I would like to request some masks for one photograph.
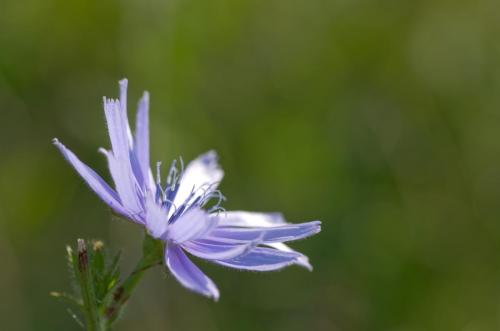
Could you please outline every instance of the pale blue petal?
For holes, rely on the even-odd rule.
[[[251,228],[219,226],[208,234],[209,238],[216,238],[216,239],[234,243],[243,242],[254,240],[260,236],[263,243],[273,243],[291,241],[305,238],[321,231],[321,222],[317,221],[312,221],[312,222],[293,224],[280,225],[272,227]]]
[[[273,227],[278,225],[291,224],[286,221],[281,213],[265,213],[241,211],[229,211],[218,215],[214,215],[211,217],[219,217],[219,226],[232,226],[239,227],[258,228]],[[277,242],[279,243],[268,243],[265,245],[285,252],[297,252],[284,243]],[[313,268],[306,256],[302,255],[297,261],[297,264],[311,271]]]
[[[166,233],[168,225],[168,218],[166,212],[156,203],[152,193],[148,193],[146,197],[146,201],[145,205],[146,211],[145,220],[145,224],[149,234],[155,238],[162,238]]]
[[[177,219],[175,223],[170,223],[168,231],[168,239],[178,243],[182,243],[186,241],[193,240],[201,237],[212,230],[217,224],[216,219],[210,218],[205,211],[197,207],[193,207]]]
[[[143,175],[142,169],[139,163],[139,161],[134,151],[130,151],[129,156],[130,164],[133,176],[135,179],[136,186],[137,184],[140,189],[140,192],[144,192],[149,189],[150,191],[152,188],[152,186],[146,186],[146,183],[144,178]]]
[[[219,215],[219,225],[224,226],[249,227],[267,227],[279,225],[289,224],[285,220],[282,214],[277,212],[273,213],[250,212],[244,211],[227,211]]]
[[[211,279],[208,278],[197,266],[193,264],[179,246],[174,244],[167,244],[165,254],[165,262],[170,271],[183,286],[193,291],[208,297],[213,298],[216,302],[219,297],[219,292],[216,286]]]
[[[228,267],[245,270],[260,271],[271,271],[280,269],[296,263],[301,254],[290,252],[284,252],[276,249],[259,247],[251,250],[248,254],[232,259],[214,261],[217,263]]]
[[[116,212],[126,217],[129,217],[129,212],[123,207],[117,194],[98,174],[89,167],[79,160],[77,156],[56,139],[54,139],[52,143],[57,147],[64,157],[74,168],[89,186],[104,202]]]
[[[134,173],[131,160],[132,148],[126,109],[119,101],[104,98],[104,109],[112,148],[112,152],[106,152],[111,174],[114,180],[116,189],[120,197],[123,204],[135,214],[139,213],[142,209],[141,198],[141,185]],[[126,91],[126,82],[120,81],[121,98],[123,102]]]
[[[142,204],[140,198],[142,194],[135,177],[132,173],[130,163],[118,158],[111,152],[102,149],[98,150],[105,155],[107,159],[110,172],[115,184],[116,189],[124,206],[133,214],[135,218],[143,211]]]
[[[205,194],[215,190],[222,179],[224,174],[218,163],[218,158],[215,151],[209,151],[189,163],[180,180],[180,185],[174,200],[174,205],[178,207],[187,202],[186,200],[194,201]]]
[[[154,188],[154,183],[150,168],[150,157],[149,134],[149,94],[145,91],[138,105],[138,110],[136,118],[135,138],[134,151],[136,157],[142,174],[142,178],[147,182],[143,183],[150,189]]]
[[[121,116],[125,124],[127,140],[131,149],[133,146],[133,140],[129,123],[128,119],[127,108],[127,96],[128,80],[125,78],[119,81],[120,93],[119,99]]]
[[[290,247],[283,243],[269,243],[265,245],[281,251],[294,253],[301,254],[296,251],[290,248]],[[313,269],[312,265],[310,264],[309,259],[308,257],[302,254],[301,255],[298,259],[297,258],[296,264],[307,269],[307,270],[312,271]]]
[[[222,260],[231,259],[236,257],[247,253],[258,245],[260,241],[249,242],[242,244],[230,244],[216,241],[206,240],[194,240],[182,244],[182,247],[187,251],[193,255],[198,257],[209,260]]]
[[[132,149],[128,135],[129,126],[128,122],[123,113],[120,102],[117,100],[104,98],[104,110],[113,154],[118,158],[128,160],[129,158],[129,154]]]

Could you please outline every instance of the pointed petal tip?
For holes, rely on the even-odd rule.
[[[304,268],[310,272],[314,271],[313,270],[313,266],[310,263],[308,257],[302,254],[299,254],[301,255],[297,257],[295,264],[299,266]]]
[[[143,94],[138,103],[138,109],[137,114],[140,114],[145,112],[147,114],[149,111],[149,107],[150,95],[148,91],[144,91]]]
[[[200,294],[205,297],[214,301],[214,302],[218,302],[220,297],[220,294],[218,288],[213,283],[209,284],[211,283],[207,284],[207,288],[206,291],[200,292],[197,293]]]
[[[299,258],[297,264],[303,267],[309,271],[310,272],[312,272],[314,268],[313,267],[310,263],[308,259],[306,258]]]
[[[106,148],[101,147],[97,149],[98,153],[102,154],[106,156],[108,156],[108,152],[109,154],[108,150],[104,149]]]
[[[178,245],[167,245],[165,249],[165,263],[172,274],[183,286],[192,291],[212,299],[217,302],[219,298],[219,291],[215,283],[202,272],[186,255]]]
[[[210,294],[207,296],[216,302],[218,302],[220,297],[220,294],[218,289],[215,285],[212,287],[210,287]]]
[[[57,138],[53,138],[52,140],[52,144],[62,153],[64,154],[67,153],[67,147],[61,142]]]
[[[120,80],[119,79],[119,83],[120,87],[127,87],[128,83],[128,79],[126,78],[124,78]]]

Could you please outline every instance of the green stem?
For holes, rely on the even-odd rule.
[[[130,275],[114,290],[111,304],[108,305],[103,312],[103,316],[104,330],[111,330],[112,325],[121,314],[137,285],[144,275],[145,271],[155,266],[162,264],[162,250],[163,244],[147,235],[146,236],[143,243],[143,255]]]
[[[78,238],[78,250],[76,271],[78,269],[78,279],[80,284],[81,294],[83,302],[83,309],[85,317],[87,329],[89,331],[99,331],[99,318],[94,287],[92,281],[92,277],[89,263],[88,262],[88,257],[86,245],[84,240]]]

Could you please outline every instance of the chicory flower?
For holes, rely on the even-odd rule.
[[[305,238],[320,232],[320,221],[315,221],[297,224],[288,224],[280,213],[261,213],[223,210],[220,204],[224,198],[217,188],[224,174],[217,161],[217,154],[212,150],[191,161],[184,170],[181,159],[180,171],[174,161],[170,168],[166,181],[162,185],[159,162],[155,179],[150,168],[149,143],[149,94],[145,92],[138,105],[135,134],[132,135],[127,116],[127,79],[120,81],[120,100],[104,98],[104,110],[111,143],[111,150],[99,149],[106,157],[115,188],[111,188],[97,173],[79,160],[77,156],[56,139],[52,141],[93,191],[116,213],[145,227],[151,236],[165,242],[164,260],[167,267],[182,285],[191,290],[216,300],[220,297],[217,287],[189,258],[185,253],[225,266],[237,269],[260,271],[276,270],[296,263],[312,271],[306,256],[289,248],[284,242]],[[211,207],[206,207],[215,200]]]

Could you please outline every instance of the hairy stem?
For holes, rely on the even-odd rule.
[[[98,310],[90,267],[88,259],[88,255],[85,241],[82,239],[78,239],[78,250],[77,261],[78,279],[80,287],[83,304],[83,310],[85,317],[87,329],[89,331],[100,331]]]
[[[151,268],[162,264],[162,256],[163,244],[147,235],[146,236],[143,243],[143,255],[136,265],[134,269],[126,279],[114,290],[112,300],[110,304],[103,311],[105,326],[105,330],[111,330],[111,328],[114,323],[121,314],[133,292],[145,273],[145,271]]]

